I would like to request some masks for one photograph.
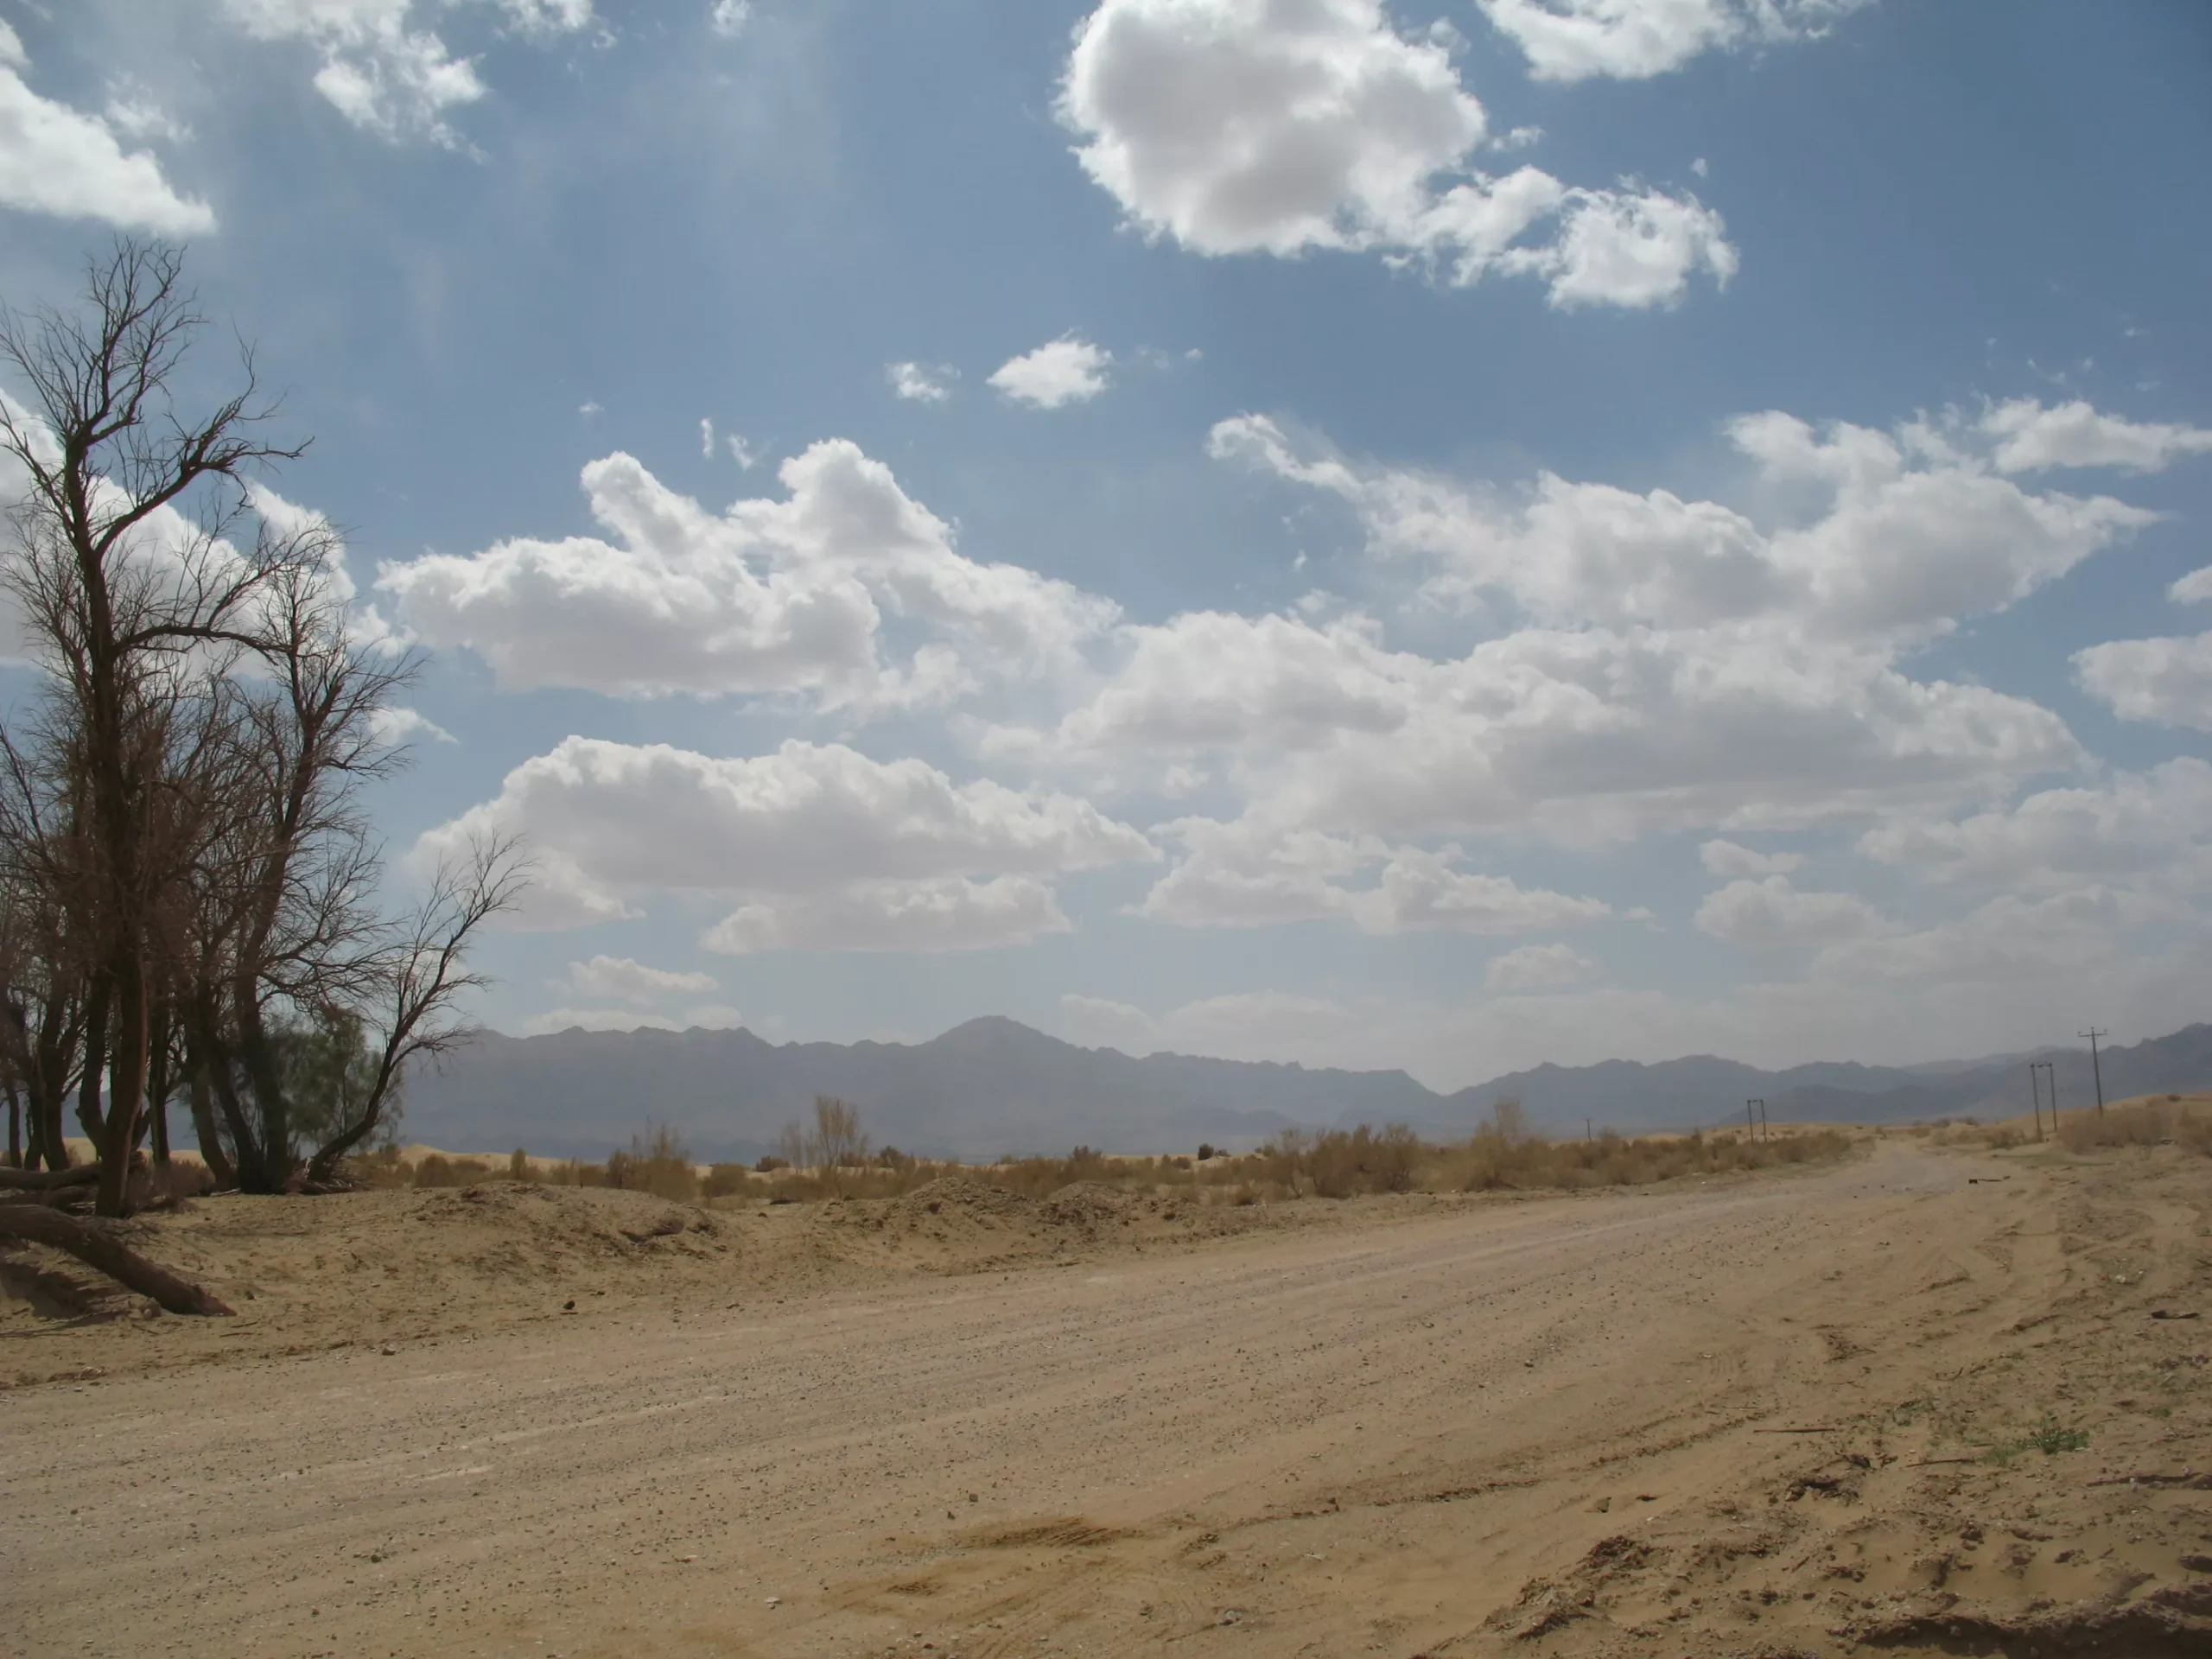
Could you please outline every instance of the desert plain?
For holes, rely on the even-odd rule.
[[[239,1310],[233,1319],[175,1319],[29,1249],[9,1255],[1,1313],[0,1652],[25,1655],[423,1656],[1307,1655],[1786,1656],[1854,1653],[2178,1656],[2212,1654],[2212,1164],[2181,1147],[1989,1150],[1885,1131],[1838,1162],[1572,1196],[1402,1195],[1219,1208],[1086,1187],[1042,1202],[957,1179],[892,1199],[699,1210],[631,1192],[522,1185],[205,1201],[130,1224],[145,1252],[201,1278]]]

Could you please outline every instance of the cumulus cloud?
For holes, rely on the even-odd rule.
[[[117,134],[136,138],[175,134],[158,131],[143,105],[112,106],[105,119],[41,97],[25,83],[29,60],[14,29],[0,20],[0,205],[29,213],[99,219],[124,228],[178,237],[213,232],[216,218],[206,202],[181,195],[165,178],[157,158],[145,150],[125,151]]]
[[[1522,50],[1537,79],[1569,82],[1597,77],[1644,79],[1674,71],[1706,52],[1814,38],[1872,0],[1476,0],[1492,24]]]
[[[1565,943],[1522,946],[1491,960],[1485,972],[1484,985],[1490,990],[1510,993],[1553,989],[1582,982],[1596,972],[1596,963]]]
[[[1108,388],[1111,353],[1071,334],[1006,361],[988,378],[988,384],[1011,400],[1049,410],[1095,397]]]
[[[1333,1048],[1338,1053],[1362,1021],[1373,1022],[1370,1011],[1351,1009],[1327,999],[1278,991],[1231,993],[1185,1003],[1160,1016],[1113,1000],[1077,995],[1064,995],[1059,1001],[1060,1026],[1075,1042],[1119,1047],[1135,1052],[1162,1051],[1262,1059],[1316,1057]],[[1373,1061],[1363,1053],[1353,1064],[1395,1064],[1381,1058],[1378,1046]]]
[[[711,928],[701,940],[706,949],[734,956],[776,950],[944,952],[1019,945],[1071,929],[1048,883],[1030,876],[1003,876],[980,881],[960,875],[922,880],[854,883],[834,892],[764,899],[741,906]]]
[[[1028,740],[1036,755],[1226,763],[1236,782],[1279,823],[1394,838],[1531,828],[1586,838],[1661,829],[1783,830],[1857,814],[1984,798],[2086,758],[2050,709],[1985,686],[1913,677],[1910,655],[1968,618],[2005,609],[2156,517],[2115,498],[2031,489],[1996,472],[1990,435],[1909,423],[1891,432],[1770,412],[1729,424],[1763,510],[1544,475],[1510,489],[1350,461],[1261,416],[1240,416],[1215,427],[1211,454],[1342,499],[1358,518],[1377,572],[1403,571],[1432,611],[1468,615],[1484,639],[1456,658],[1392,650],[1370,618],[1195,614],[1119,630],[1117,665],[1086,701]]]
[[[423,24],[430,5],[406,0],[223,0],[225,13],[245,34],[261,41],[306,43],[321,57],[314,81],[316,90],[353,125],[393,143],[416,137],[453,147],[460,140],[445,118],[449,111],[482,98],[486,90],[471,59],[454,56],[437,31]],[[591,0],[476,0],[480,5],[496,4],[515,34],[541,39],[577,32],[593,22]]]
[[[898,361],[886,365],[886,378],[898,397],[905,400],[925,403],[941,403],[951,396],[950,381],[957,377],[956,372],[941,366],[926,366],[915,361]]]
[[[1707,896],[1695,914],[1694,924],[1701,931],[1726,943],[1758,949],[1814,947],[1891,931],[1890,925],[1864,899],[1846,893],[1800,891],[1785,876],[1773,875],[1757,880],[1740,879]]]
[[[1906,820],[1885,823],[1861,836],[1858,849],[1870,857],[1942,882],[2037,890],[2079,885],[2085,880],[2169,891],[2212,886],[2212,764],[2186,756],[2136,772],[2119,772],[2101,786],[2056,788],[2033,792],[2009,808],[1978,812],[1956,820]]]
[[[1424,264],[1455,284],[1471,284],[1493,270],[1541,276],[1554,306],[1601,303],[1640,307],[1676,301],[1700,270],[1723,283],[1737,266],[1719,216],[1696,200],[1624,181],[1617,188],[1571,187],[1535,167],[1494,177],[1470,165],[1490,136],[1484,111],[1460,83],[1445,40],[1398,35],[1376,0],[1104,0],[1078,29],[1058,103],[1061,119],[1079,137],[1078,161],[1143,232],[1208,255],[1347,251]]]
[[[2193,635],[2108,642],[2079,651],[2072,658],[2076,678],[2084,690],[2111,708],[2122,719],[2212,732],[2212,632]]]
[[[471,650],[490,663],[504,688],[574,687],[629,696],[782,692],[806,695],[830,707],[893,706],[943,701],[993,677],[1040,671],[1062,663],[1115,620],[1112,604],[1016,565],[977,563],[955,550],[950,529],[902,492],[888,468],[843,440],[817,443],[779,468],[786,499],[741,500],[719,517],[663,486],[639,461],[620,452],[586,466],[582,477],[594,517],[611,538],[509,539],[472,556],[435,555],[384,567],[377,583],[425,645]],[[885,635],[892,624],[924,639],[901,661],[892,660]]]
[[[1726,880],[1792,874],[1805,862],[1802,855],[1786,853],[1761,853],[1723,838],[1704,842],[1700,849],[1702,867],[1708,874]]]
[[[535,880],[517,922],[527,927],[568,927],[633,913],[633,899],[657,890],[728,894],[744,902],[709,935],[710,947],[732,953],[788,946],[845,949],[949,949],[1024,938],[1065,926],[1044,881],[1058,874],[1152,858],[1147,837],[1068,794],[1026,795],[990,781],[961,784],[917,759],[879,762],[843,746],[788,741],[771,754],[722,760],[664,745],[634,746],[574,736],[508,772],[499,795],[422,836],[413,857],[426,865],[486,836],[520,836],[535,862]],[[961,881],[969,876],[1028,878],[1027,881]]]
[[[751,20],[752,11],[751,0],[715,0],[709,14],[709,25],[712,32],[725,38],[734,38],[742,33]]]
[[[452,734],[415,709],[394,706],[378,711],[372,723],[374,740],[385,747],[396,747],[419,739],[448,744],[458,742]]]
[[[1341,920],[1372,935],[1447,930],[1480,935],[1507,935],[1595,921],[1611,913],[1604,901],[1522,887],[1509,877],[1459,869],[1459,849],[1389,846],[1376,839],[1336,836],[1306,829],[1274,832],[1262,823],[1185,818],[1160,827],[1157,832],[1183,844],[1187,855],[1147,894],[1141,914],[1183,926],[1254,926],[1313,920]]]
[[[2154,472],[2188,454],[2212,454],[2212,430],[2176,424],[2133,422],[2100,411],[2083,400],[2047,408],[2035,398],[2020,398],[1994,405],[1980,418],[1980,431],[1999,440],[1993,458],[1999,470],[2009,473],[2059,468],[2115,467],[2139,473]]]
[[[2197,603],[2212,601],[2212,566],[2207,566],[2182,577],[2171,584],[2168,591],[2168,597],[2177,603]]]
[[[554,988],[589,998],[642,1004],[661,1002],[678,996],[711,995],[720,990],[718,982],[705,973],[654,969],[630,958],[600,954],[584,961],[571,962],[565,976],[548,982]]]
[[[2006,894],[1990,900],[1961,918],[1913,931],[1864,930],[1830,946],[1815,957],[1811,970],[1815,980],[1855,981],[1883,987],[1965,981],[1991,987],[2052,974],[2069,976],[2076,996],[2088,969],[2120,953],[2129,932],[2158,918],[2152,900],[2099,884],[2037,899]]]

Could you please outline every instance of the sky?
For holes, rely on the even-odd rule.
[[[521,836],[534,862],[529,898],[482,946],[484,1020],[505,1031],[743,1025],[772,1039],[913,1040],[995,1014],[1087,1044],[1408,1071],[1442,1089],[1533,1065],[1719,1052],[1758,1063],[1928,1061],[2069,1041],[2092,1022],[2128,1042],[2212,1015],[2212,10],[2192,0],[0,0],[0,301],[63,305],[119,231],[179,242],[213,329],[185,388],[213,397],[235,372],[234,329],[310,450],[267,486],[341,528],[363,616],[421,662],[395,731],[412,764],[374,798],[397,893],[482,830]]]

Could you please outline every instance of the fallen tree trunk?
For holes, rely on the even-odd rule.
[[[151,1300],[168,1312],[184,1315],[228,1316],[235,1312],[208,1291],[129,1249],[105,1231],[36,1203],[0,1203],[0,1238],[13,1238],[44,1244],[66,1252]]]
[[[0,1190],[41,1192],[84,1185],[96,1185],[99,1178],[100,1167],[97,1163],[74,1166],[59,1171],[36,1171],[0,1167]]]

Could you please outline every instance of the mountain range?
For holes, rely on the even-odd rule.
[[[1565,1067],[1549,1064],[1440,1095],[1401,1071],[1359,1071],[1078,1047],[1001,1017],[971,1020],[922,1044],[772,1044],[747,1030],[567,1032],[522,1039],[482,1031],[409,1081],[406,1138],[449,1147],[601,1158],[650,1123],[671,1126],[700,1158],[751,1160],[774,1147],[780,1130],[825,1093],[855,1103],[873,1139],[918,1154],[976,1158],[1094,1146],[1107,1151],[1185,1150],[1202,1141],[1246,1147],[1281,1129],[1406,1122],[1434,1138],[1468,1135],[1499,1099],[1518,1098],[1534,1125],[1558,1135],[1609,1128],[1628,1135],[1740,1122],[1747,1098],[1764,1097],[1771,1120],[1889,1123],[1945,1116],[2012,1116],[2027,1103],[2027,1060],[2050,1059],[2063,1109],[2093,1105],[2094,1082],[2086,1046],[1898,1068],[1827,1062],[1770,1071],[1713,1056]],[[2106,1097],[2212,1088],[2212,1024],[2197,1024],[2164,1037],[2102,1051]]]

